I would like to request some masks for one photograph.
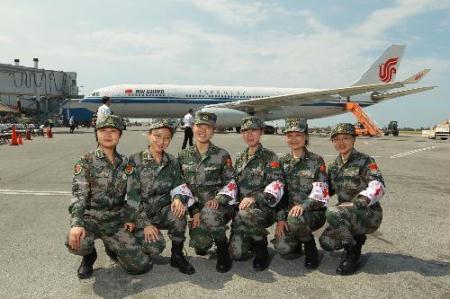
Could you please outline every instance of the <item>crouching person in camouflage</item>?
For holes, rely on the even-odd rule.
[[[266,228],[270,227],[275,221],[276,206],[282,198],[284,185],[280,165],[276,154],[261,145],[260,140],[263,133],[263,123],[260,119],[253,117],[248,117],[243,119],[241,127],[241,134],[248,147],[245,151],[239,154],[236,159],[235,166],[235,177],[238,187],[239,192],[238,201],[238,211],[233,219],[230,242],[230,251],[233,259],[238,260],[245,259],[248,255],[249,251],[253,249],[255,256],[253,263],[253,268],[257,271],[261,271],[267,268],[269,264],[269,259],[267,238],[268,232]]]
[[[214,129],[217,117],[214,113],[198,112],[195,114],[193,129],[195,144],[179,153],[179,159],[182,169],[184,180],[198,201],[201,212],[194,215],[189,231],[190,237],[190,246],[194,248],[198,255],[206,255],[209,248],[215,243],[217,247],[217,257],[216,270],[222,273],[230,271],[232,264],[228,249],[228,242],[226,234],[227,224],[232,218],[234,210],[229,203],[236,195],[236,185],[233,180],[234,172],[230,155],[227,151],[214,145],[211,140],[214,134]]]
[[[291,118],[293,119],[286,119],[286,126],[284,132],[286,136],[286,141],[292,152],[285,155],[280,158],[280,163],[283,170],[286,185],[285,194],[287,198],[286,205],[277,212],[277,224],[274,242],[274,246],[278,253],[284,258],[291,259],[299,257],[302,251],[302,243],[304,243],[305,255],[305,259],[304,264],[306,268],[311,269],[316,268],[319,264],[318,252],[316,246],[315,240],[312,232],[323,226],[325,222],[325,207],[329,198],[327,177],[325,164],[322,157],[307,150],[309,142],[308,127],[305,119]]]
[[[335,272],[341,275],[353,274],[357,269],[362,247],[366,239],[366,234],[370,234],[378,229],[382,221],[382,209],[379,202],[385,192],[385,185],[380,170],[372,157],[357,151],[354,147],[356,135],[354,125],[346,123],[342,123],[333,128],[331,139],[336,150],[339,154],[335,161],[330,165],[328,170],[330,195],[337,194],[338,203],[336,206],[328,207],[326,214],[328,225],[320,238],[320,243],[322,248],[329,251],[344,248],[341,261]]]
[[[69,211],[71,215],[71,229],[67,238],[66,245],[71,253],[83,256],[82,262],[78,270],[78,278],[83,279],[90,277],[93,272],[93,265],[97,257],[94,242],[98,237],[102,240],[109,256],[118,261],[126,270],[130,274],[143,274],[152,268],[147,256],[143,254],[142,250],[133,233],[135,226],[135,220],[138,206],[128,203],[125,199],[127,181],[132,172],[132,167],[128,162],[127,158],[117,153],[116,148],[122,133],[124,126],[121,119],[115,116],[108,116],[97,124],[95,131],[98,147],[95,151],[85,154],[81,158],[75,165],[72,189],[73,197],[69,207]]]
[[[172,121],[165,119],[158,119],[151,123],[148,134],[149,148],[131,156],[130,161],[135,168],[134,173],[128,180],[128,201],[132,201],[142,204],[139,212],[136,235],[143,247],[144,252],[150,256],[160,254],[165,247],[165,241],[160,229],[168,229],[168,235],[172,242],[170,265],[189,275],[195,273],[195,269],[185,258],[183,254],[183,246],[185,239],[185,232],[187,224],[186,215],[186,207],[192,212],[195,208],[195,201],[189,189],[182,179],[178,160],[173,156],[165,152],[170,143],[175,131],[175,125]]]

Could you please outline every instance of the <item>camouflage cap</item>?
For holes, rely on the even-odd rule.
[[[149,131],[151,131],[155,129],[164,128],[168,128],[171,132],[172,136],[174,134],[176,129],[177,123],[175,120],[171,119],[153,119],[150,124],[149,127]]]
[[[95,128],[98,129],[109,127],[118,129],[121,131],[125,129],[125,126],[123,122],[122,118],[115,115],[108,115],[106,116],[101,118],[96,125]]]
[[[215,127],[217,119],[217,115],[213,113],[207,112],[198,111],[195,113],[194,122],[195,125],[204,124],[214,127]]]
[[[302,118],[287,118],[289,119],[285,119],[285,127],[283,131],[283,133],[294,132],[299,132],[303,133],[308,134],[308,127],[307,120]]]
[[[355,128],[353,124],[349,123],[339,123],[332,129],[331,134],[331,138],[338,134],[348,134],[354,136],[356,136]]]
[[[243,131],[251,129],[263,129],[264,125],[262,120],[253,116],[249,116],[242,119],[241,126],[241,131]]]

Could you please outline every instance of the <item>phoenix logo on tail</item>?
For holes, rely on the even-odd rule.
[[[379,67],[379,77],[381,81],[386,82],[386,83],[391,81],[393,77],[393,74],[397,73],[396,72],[396,66],[398,61],[398,57],[394,57],[396,58],[391,58],[387,60],[382,64]]]

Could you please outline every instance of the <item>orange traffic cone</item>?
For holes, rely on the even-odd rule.
[[[27,127],[26,134],[26,140],[32,140],[31,135],[31,130],[28,128]]]
[[[16,146],[20,144],[18,142],[17,140],[17,136],[16,132],[15,125],[13,125],[11,136],[11,141],[10,145],[12,146]]]
[[[47,137],[49,138],[53,138],[53,135],[51,127],[50,126],[47,130]]]
[[[21,133],[18,133],[18,143],[19,145],[23,145],[23,141]]]

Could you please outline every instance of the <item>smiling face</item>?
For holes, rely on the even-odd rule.
[[[154,129],[149,132],[147,136],[149,141],[150,147],[153,151],[159,154],[161,154],[167,149],[170,144],[172,138],[172,134],[170,129],[168,128],[157,128],[159,129]]]
[[[299,132],[289,132],[285,134],[286,142],[291,149],[295,151],[296,150],[304,149],[306,145],[307,136],[305,133]]]
[[[195,124],[193,127],[193,134],[196,142],[203,143],[209,143],[212,138],[214,134],[214,128],[209,125],[203,124]]]
[[[258,145],[260,142],[261,137],[263,134],[263,130],[261,129],[247,129],[249,130],[241,131],[241,134],[245,143],[250,147],[254,147]]]
[[[121,133],[119,129],[108,127],[104,127],[106,128],[101,128],[96,130],[97,141],[100,146],[107,149],[115,149],[115,148],[119,142],[121,135]]]
[[[342,156],[346,156],[353,148],[355,143],[355,137],[349,134],[338,134],[334,136],[333,135],[332,141],[335,148]]]

